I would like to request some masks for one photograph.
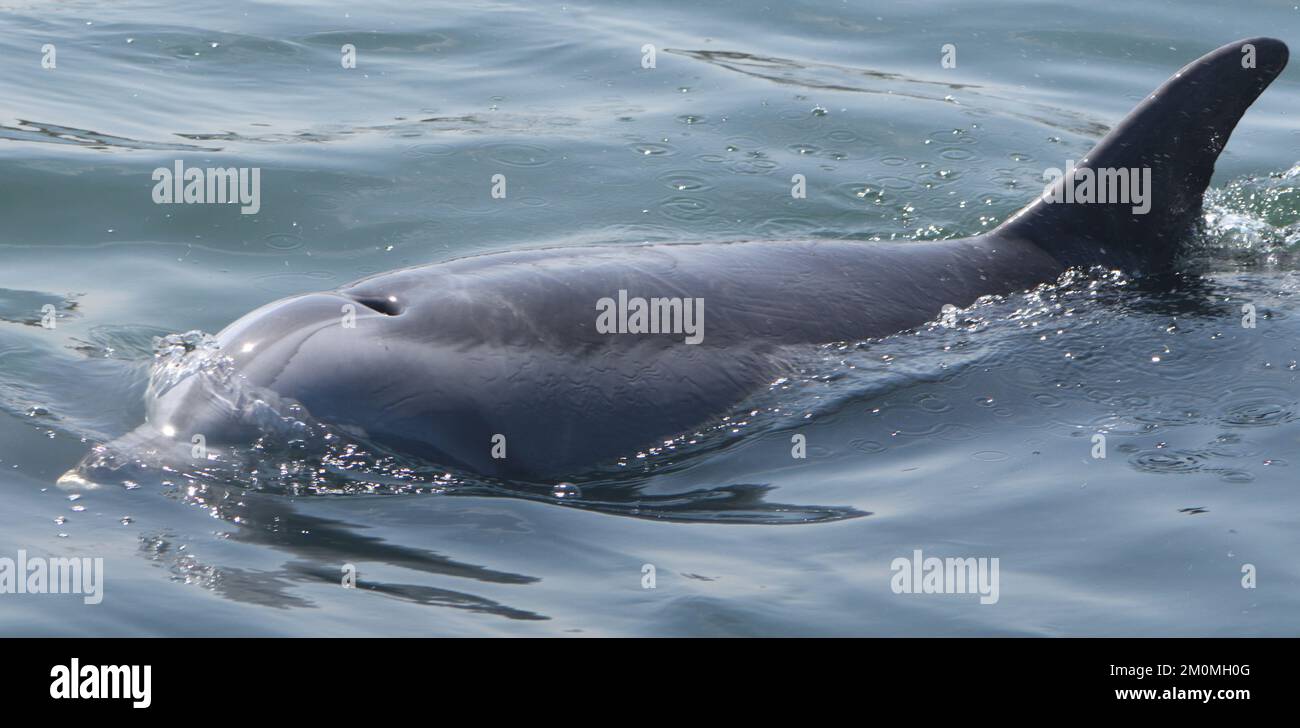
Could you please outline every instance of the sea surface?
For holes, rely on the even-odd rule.
[[[1126,112],[1179,67],[1239,37],[1273,35],[1300,49],[1300,8],[1289,2],[711,2],[158,2],[0,2],[0,555],[103,558],[103,603],[87,605],[79,595],[0,594],[0,635],[1297,635],[1300,620],[1300,70],[1291,67],[1248,112],[1218,163],[1191,272],[1164,289],[1097,272],[980,304],[896,338],[821,349],[818,365],[775,389],[785,419],[770,416],[770,401],[718,416],[711,446],[634,458],[627,472],[556,487],[446,480],[429,470],[404,470],[394,487],[297,488],[293,477],[205,481],[179,471],[71,490],[57,481],[95,447],[118,439],[144,421],[144,393],[163,336],[219,329],[259,305],[392,269],[508,249],[591,244],[763,239],[931,240],[966,236],[992,228],[1041,191],[1043,170],[1079,158]],[[260,168],[260,210],[244,216],[236,205],[154,204],[154,169],[187,166]],[[894,593],[892,563],[924,557],[998,559],[998,595]],[[278,451],[261,463],[261,474],[296,472]],[[494,174],[509,180],[506,200],[490,196]],[[794,430],[806,437],[807,458],[791,457]],[[807,199],[791,198],[794,174],[806,176]],[[356,48],[355,68],[343,68],[344,45]],[[955,47],[955,68],[942,65],[945,44]]]

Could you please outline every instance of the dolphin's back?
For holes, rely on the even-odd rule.
[[[394,315],[394,329],[412,340],[435,341],[448,345],[507,345],[568,350],[616,345],[622,339],[597,330],[598,301],[620,296],[701,299],[705,315],[704,346],[726,348],[742,345],[782,345],[862,340],[896,333],[935,318],[944,304],[964,306],[980,296],[1028,287],[1061,271],[1051,258],[1027,243],[976,238],[957,241],[897,243],[854,241],[770,241],[559,248],[484,255],[379,275],[341,289],[340,293],[365,302],[378,301]],[[683,336],[631,333],[625,338],[643,343],[682,344]],[[406,310],[419,311],[419,316],[400,316]]]
[[[345,298],[374,304],[379,314],[359,320],[355,331],[326,324],[281,358],[283,368],[258,369],[255,383],[302,402],[315,416],[359,427],[381,444],[484,474],[531,479],[562,477],[592,463],[609,463],[722,415],[784,373],[815,344],[862,340],[896,333],[937,317],[945,304],[966,305],[981,295],[1022,289],[1060,272],[1054,261],[1031,245],[975,238],[941,243],[902,243],[778,241],[538,250],[484,256],[383,274],[339,291]],[[628,297],[694,299],[701,317],[698,343],[688,343],[686,332],[634,333],[602,332],[597,325],[600,299],[618,299],[622,291]],[[509,455],[501,459],[490,457],[495,435],[505,436]],[[243,340],[223,334],[223,349],[240,351]]]

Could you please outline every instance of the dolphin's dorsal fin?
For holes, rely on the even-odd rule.
[[[1062,180],[1043,193],[1056,201],[1036,200],[993,231],[992,235],[1029,239],[1066,266],[1102,265],[1138,273],[1168,269],[1200,216],[1203,193],[1211,179],[1215,161],[1244,112],[1285,67],[1289,51],[1283,41],[1262,37],[1241,40],[1221,47],[1186,66],[1147,97],[1080,161],[1072,175],[1065,172],[1062,159]],[[1139,184],[1149,168],[1148,208],[1143,214],[1136,203],[1067,202],[1066,185],[1073,176],[1073,188],[1083,196],[1083,186],[1090,175],[1094,182],[1091,199],[1098,199],[1098,173],[1107,170],[1106,186],[1118,184],[1110,170],[1137,171]]]

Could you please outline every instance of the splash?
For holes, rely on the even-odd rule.
[[[1204,200],[1204,232],[1193,249],[1194,259],[1211,268],[1222,268],[1226,265],[1244,268],[1290,269],[1295,267],[1300,250],[1300,163],[1284,171],[1234,180],[1224,187],[1207,189]]]

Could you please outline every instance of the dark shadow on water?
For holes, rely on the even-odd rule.
[[[568,491],[516,485],[509,488],[478,486],[458,490],[455,494],[506,497],[544,502],[603,514],[671,522],[764,525],[809,524],[831,522],[869,516],[868,512],[845,506],[806,505],[768,502],[764,499],[776,487],[762,484],[734,484],[659,495],[647,495],[642,492],[649,482],[615,483],[579,485]]]
[[[277,570],[258,571],[214,565],[197,559],[169,532],[141,536],[141,552],[169,570],[175,580],[196,584],[230,600],[284,609],[316,607],[310,599],[291,592],[294,585],[310,584],[329,585],[343,589],[345,563],[357,565],[356,590],[429,606],[446,607],[522,620],[544,620],[550,617],[468,593],[417,584],[377,581],[366,577],[366,564],[377,564],[441,576],[505,585],[524,585],[539,582],[539,578],[457,561],[429,549],[401,546],[359,532],[368,526],[300,513],[288,498],[219,487],[208,487],[195,493],[183,492],[178,498],[188,504],[207,508],[212,515],[236,527],[223,535],[231,541],[267,547],[294,557]]]
[[[91,130],[68,127],[57,124],[20,119],[13,125],[0,124],[0,140],[48,143],[77,146],[100,150],[119,149],[185,151],[221,151],[216,148],[185,144],[150,142],[112,135]]]
[[[430,575],[501,585],[522,586],[539,582],[539,578],[455,560],[428,549],[404,546],[362,533],[369,526],[302,513],[292,499],[278,494],[250,492],[239,488],[209,485],[196,489],[175,489],[172,496],[189,505],[201,507],[234,528],[221,535],[231,541],[270,548],[292,557],[279,569],[262,571],[217,565],[199,559],[170,531],[141,536],[141,553],[168,570],[174,580],[199,585],[229,600],[283,609],[317,607],[311,599],[295,592],[295,585],[327,585],[343,588],[344,564],[357,565],[356,590],[426,606],[458,609],[516,620],[546,620],[550,617],[466,592],[418,584],[375,580],[365,575],[367,563],[406,569]],[[643,483],[629,487],[625,484],[589,487],[585,497],[573,491],[560,496],[538,490],[505,489],[485,485],[460,488],[442,495],[362,496],[376,498],[451,498],[464,496],[531,500],[610,515],[671,522],[770,525],[824,523],[871,515],[849,507],[797,505],[764,501],[773,485],[738,484],[665,495],[643,495]],[[505,513],[491,516],[508,520],[489,527],[522,527]],[[357,501],[359,497],[335,496]]]

